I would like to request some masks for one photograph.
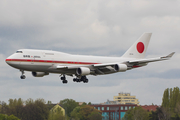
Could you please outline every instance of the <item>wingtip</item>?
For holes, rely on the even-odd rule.
[[[173,52],[168,55],[164,57],[160,57],[166,59],[170,59],[175,53],[176,52]]]
[[[171,58],[175,53],[176,52],[171,52],[173,53],[170,53],[167,57]]]

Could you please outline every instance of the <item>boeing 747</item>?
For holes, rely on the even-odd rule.
[[[33,76],[36,77],[42,77],[46,75],[49,75],[49,73],[57,73],[62,75],[61,79],[63,83],[67,83],[68,81],[66,79],[66,75],[71,76],[75,76],[76,77],[72,80],[75,82],[79,82],[83,81],[84,83],[88,83],[87,75],[102,75],[115,73],[119,72],[123,72],[139,67],[145,66],[149,63],[158,61],[167,60],[172,57],[175,52],[173,52],[170,54],[166,56],[160,57],[155,58],[145,59],[145,54],[147,50],[148,46],[152,33],[144,33],[121,57],[110,57],[94,56],[78,55],[74,55],[61,52],[54,51],[48,50],[44,50],[24,49],[20,49],[6,59],[6,63],[15,68],[20,70],[22,74],[19,78],[24,79],[26,78],[24,71],[31,71]]]

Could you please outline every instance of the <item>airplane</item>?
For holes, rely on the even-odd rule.
[[[46,75],[49,75],[49,73],[56,73],[61,74],[60,78],[62,81],[62,83],[67,83],[66,76],[66,75],[69,76],[76,77],[72,79],[75,82],[81,82],[88,83],[87,75],[103,75],[115,73],[120,72],[125,72],[125,71],[140,67],[146,66],[148,63],[153,62],[165,60],[171,59],[170,58],[174,55],[175,51],[170,54],[166,56],[160,57],[155,58],[145,59],[145,54],[147,50],[148,46],[152,33],[144,33],[124,54],[120,57],[108,57],[98,56],[78,55],[74,55],[66,53],[49,50],[45,50],[25,49],[20,49],[6,59],[6,63],[15,68],[20,70],[22,74],[20,77],[21,79],[25,79],[24,71],[31,71],[33,76],[36,77],[42,77]]]

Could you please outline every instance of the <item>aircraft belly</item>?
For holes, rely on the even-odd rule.
[[[11,66],[18,69],[20,62],[8,61],[7,63]]]
[[[13,68],[14,66],[15,68],[27,71],[31,71],[42,72],[55,73],[64,74],[68,73],[69,74],[74,74],[77,72],[73,69],[61,69],[63,70],[55,69],[50,69],[52,66],[52,64],[48,63],[39,63],[41,64],[33,63],[21,62],[21,64],[13,64]]]

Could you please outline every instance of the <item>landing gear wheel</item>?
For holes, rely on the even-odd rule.
[[[64,74],[63,77],[59,78],[61,79],[63,84],[69,83],[68,82],[66,79],[65,75]]]
[[[27,77],[25,75],[21,75],[20,77],[21,79],[25,79]]]
[[[61,76],[61,80],[65,80],[66,79],[64,75],[62,78]]]
[[[86,79],[82,81],[85,83],[88,83],[88,79]]]
[[[88,83],[88,78],[87,80],[86,76],[82,76],[81,79],[81,81],[85,82],[83,83]]]
[[[24,70],[20,70],[22,74],[20,77],[21,79],[25,79],[26,77],[24,74]]]
[[[62,84],[67,84],[68,81],[66,80],[61,81],[64,83]]]
[[[74,78],[73,81],[76,82],[77,82],[77,78]]]

